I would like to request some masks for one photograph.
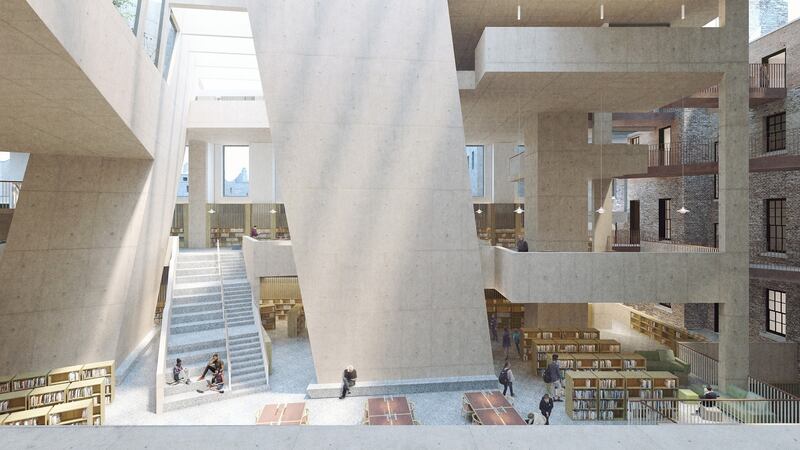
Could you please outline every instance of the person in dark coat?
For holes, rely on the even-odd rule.
[[[553,400],[548,394],[544,394],[540,402],[539,407],[541,414],[545,417],[546,421],[545,425],[549,425],[549,419],[554,405]]]
[[[505,328],[504,331],[502,338],[502,345],[504,352],[506,361],[508,358],[511,345],[511,337],[508,328]]]
[[[517,252],[528,252],[528,245],[524,238],[520,237],[517,241]]]
[[[350,393],[350,388],[356,384],[357,373],[353,366],[349,365],[343,372],[342,386],[342,390],[339,399],[343,399],[347,396],[345,395]]]

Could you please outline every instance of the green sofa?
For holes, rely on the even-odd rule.
[[[739,421],[743,423],[777,423],[777,417],[772,411],[770,403],[765,401],[754,401],[752,402],[719,402],[718,406],[723,412]],[[736,399],[759,400],[764,400],[764,398],[752,392],[747,391],[731,386],[720,398]]]
[[[647,359],[647,371],[664,371],[671,372],[679,378],[679,385],[686,386],[689,381],[690,365],[675,357],[674,352],[670,349],[666,350],[640,351],[635,352]]]

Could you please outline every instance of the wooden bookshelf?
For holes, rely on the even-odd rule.
[[[677,417],[677,412],[676,402],[672,401],[658,401],[659,400],[676,400],[678,397],[678,377],[669,372],[662,371],[656,372],[648,372],[652,379],[652,399],[657,400],[653,403],[653,407],[664,417],[673,418]]]
[[[108,396],[104,392],[104,378],[94,378],[68,384],[67,390],[67,401],[72,402],[78,400],[90,399],[93,403],[93,419],[99,419],[102,424],[104,417],[104,411],[105,403],[104,398]]]
[[[600,353],[619,353],[621,350],[621,346],[619,342],[615,340],[611,339],[597,339],[598,350],[596,350]]]
[[[659,320],[637,311],[630,311],[630,324],[632,329],[638,332],[646,335],[652,339],[670,348],[677,354],[678,341],[702,341],[702,337],[690,333],[685,329],[670,325]]]
[[[598,392],[598,412],[597,416],[598,420],[608,421],[625,419],[625,413],[627,406],[625,398],[625,378],[615,371],[593,372],[597,376]]]
[[[14,376],[11,382],[12,386],[11,391],[24,391],[39,387],[47,386],[47,373],[31,372],[33,373],[24,373]]]
[[[89,425],[94,424],[92,416],[93,404],[92,400],[88,399],[78,401],[65,403],[53,406],[48,413],[48,425]]]
[[[578,347],[577,351],[583,353],[594,353],[599,352],[598,340],[594,339],[589,340],[576,340],[577,345]]]
[[[594,354],[597,360],[595,363],[594,368],[595,370],[610,371],[617,371],[623,369],[623,361],[621,357],[618,353],[604,353],[596,353]]]
[[[558,362],[562,377],[566,378],[565,377],[566,371],[572,370],[576,370],[575,360],[572,354],[559,354]],[[552,355],[549,355],[546,361],[545,369],[552,361]]]
[[[551,357],[555,353],[560,355],[562,353],[576,353],[578,347],[576,341],[572,340],[541,340],[535,339],[531,341],[531,355],[536,355],[531,359],[536,362],[534,366],[539,373],[546,368],[547,362]]]
[[[56,384],[73,382],[81,380],[81,373],[82,365],[77,365],[52,370],[48,375],[47,382],[48,386]]]
[[[115,360],[108,360],[110,361],[97,362],[84,365],[81,370],[82,373],[81,380],[88,380],[99,379],[103,381],[103,391],[105,403],[113,403],[115,392]]]
[[[565,407],[567,415],[574,420],[597,420],[597,405],[598,379],[594,372],[590,371],[567,371],[565,376],[566,386],[566,402]]]
[[[16,391],[3,394],[0,394],[0,413],[11,413],[26,410],[27,408],[27,402],[28,396],[31,390],[27,390],[25,391]]]
[[[55,385],[42,387],[31,390],[28,395],[27,406],[29,409],[47,406],[51,406],[57,404],[62,403],[66,401],[66,392],[67,384],[60,383]]]
[[[11,392],[11,382],[13,378],[13,376],[0,376],[0,394]]]
[[[534,349],[534,340],[538,345],[544,341],[556,341],[560,342],[567,341],[572,344],[577,345],[577,348],[563,348],[556,350],[561,352],[580,353],[589,353],[600,351],[599,338],[599,330],[592,328],[581,329],[569,328],[522,328],[522,341],[523,353],[526,359],[534,359],[536,351]],[[611,340],[601,340],[604,341],[613,341]],[[588,336],[597,336],[591,338]]]
[[[0,412],[0,425],[2,425],[5,420],[9,415],[10,414],[1,414]]]
[[[652,384],[652,378],[647,371],[620,371],[619,374],[625,378],[626,399],[635,399],[650,398],[650,387]]]
[[[576,361],[574,366],[576,370],[585,370],[592,369],[596,366],[597,358],[595,353],[577,353],[569,355]],[[567,354],[563,355],[559,354],[559,358],[568,356]]]
[[[52,407],[48,406],[15,412],[8,415],[3,422],[3,425],[12,426],[19,426],[24,425],[26,426],[47,425],[48,414]]]
[[[518,329],[522,329],[524,325],[524,305],[512,303],[492,290],[485,290],[485,300],[487,312],[487,317],[494,315],[497,321],[497,330],[501,331],[506,328],[510,330]]]
[[[621,360],[623,370],[646,370],[646,365],[647,361],[646,358],[636,353],[620,353],[619,356]]]
[[[584,328],[579,330],[578,334],[577,339],[600,339],[600,333],[598,329],[592,328]]]

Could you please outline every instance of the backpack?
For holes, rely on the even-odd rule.
[[[508,369],[503,368],[500,373],[498,379],[500,383],[504,385],[508,383]]]
[[[548,367],[547,369],[545,369],[543,376],[543,381],[546,383],[552,383],[553,381],[551,375],[550,377],[550,372]]]

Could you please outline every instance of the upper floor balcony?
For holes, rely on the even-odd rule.
[[[786,78],[786,63],[750,63],[749,68],[750,106],[753,107],[785,98],[787,93]],[[666,107],[719,108],[719,85],[713,85],[698,92],[668,105]]]
[[[0,209],[15,209],[17,204],[22,183],[19,181],[4,181],[0,180]]]

